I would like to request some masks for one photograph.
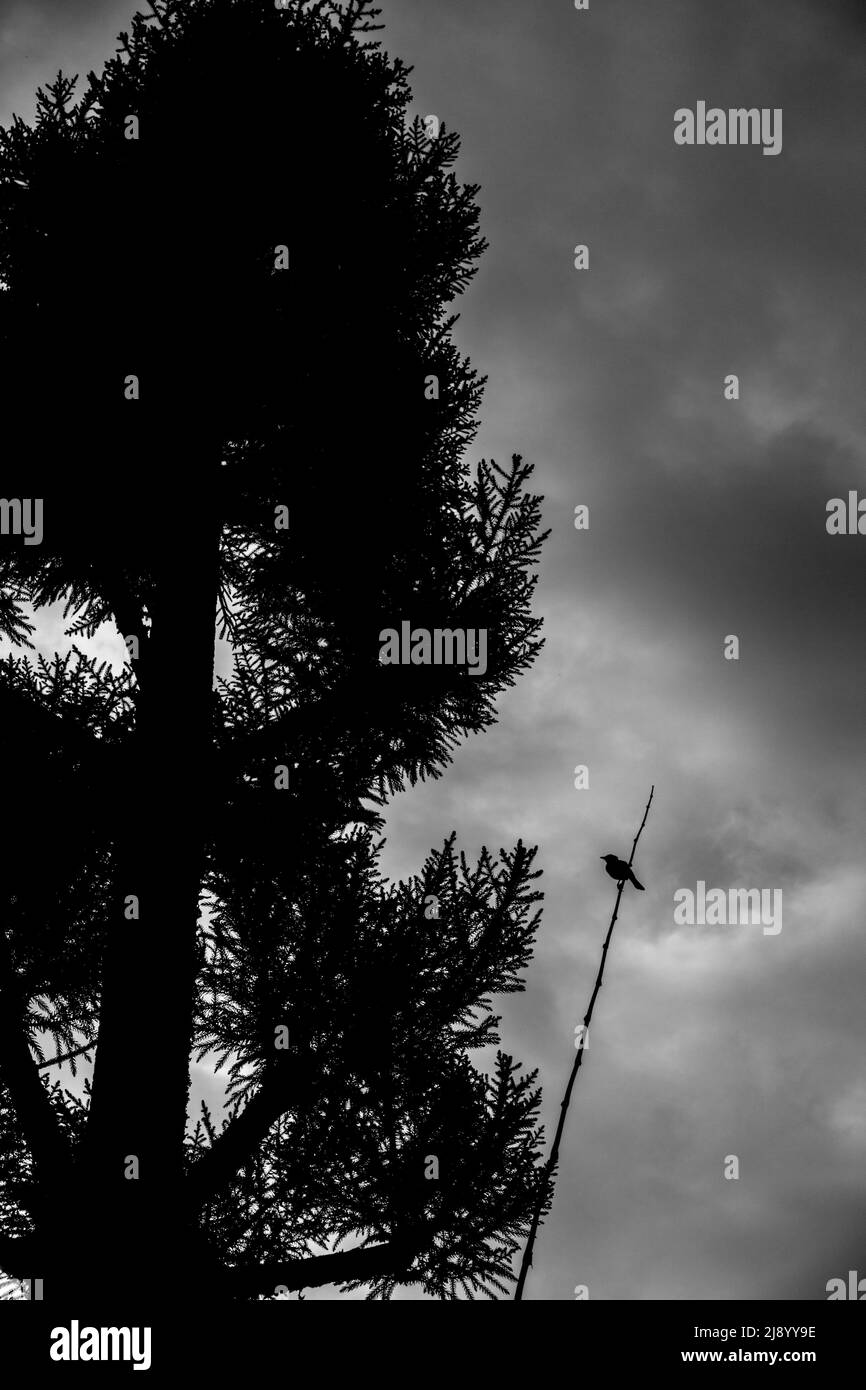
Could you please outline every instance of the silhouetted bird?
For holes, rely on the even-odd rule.
[[[644,886],[638,881],[629,865],[624,861],[612,854],[599,857],[605,861],[607,874],[613,879],[618,882],[626,880],[632,883],[637,890],[644,891]]]

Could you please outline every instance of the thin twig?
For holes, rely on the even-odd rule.
[[[618,890],[608,932],[604,941],[599,969],[587,1012],[584,1018],[581,1039],[561,1105],[560,1115],[551,1150],[544,1172],[545,1180],[541,1185],[529,1235],[523,1256],[514,1301],[522,1301],[527,1275],[532,1263],[532,1256],[543,1207],[545,1193],[548,1189],[549,1181],[558,1160],[559,1150],[571,1095],[581,1063],[596,998],[601,987],[607,953],[618,912],[620,902],[626,879],[618,882]],[[634,839],[628,863],[631,867],[639,838],[646,823],[654,792],[653,785],[645,810],[642,822]]]
[[[96,1038],[79,1048],[64,1054],[59,1055],[49,1060],[37,1064],[37,1069],[41,1070],[72,1059],[93,1049],[96,1044]]]

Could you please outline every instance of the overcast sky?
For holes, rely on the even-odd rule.
[[[861,5],[829,0],[593,0],[587,13],[562,0],[382,0],[388,50],[414,66],[415,109],[462,133],[461,178],[481,184],[482,229],[491,246],[461,307],[458,341],[488,381],[475,457],[531,459],[550,528],[537,596],[548,642],[533,671],[501,697],[499,726],[463,746],[443,779],[398,798],[389,814],[386,868],[406,877],[453,827],[469,855],[522,839],[539,844],[546,912],[525,993],[503,1001],[503,1047],[540,1072],[553,1124],[616,890],[598,855],[628,852],[653,782],[657,793],[635,864],[646,893],[626,892],[563,1146],[554,1210],[539,1239],[527,1297],[562,1300],[586,1283],[591,1299],[824,1299],[827,1280],[866,1267],[866,858],[865,537],[826,534],[826,501],[866,487],[863,319],[866,20]],[[100,66],[132,10],[116,0],[0,0],[0,120],[32,112],[32,89],[56,73]],[[783,109],[783,149],[775,158],[754,147],[677,147],[673,138],[675,109],[697,105]],[[783,930],[773,936],[754,926],[674,926],[674,891],[706,886],[782,890]],[[44,651],[63,645],[52,620],[41,631]],[[589,245],[590,269],[573,269],[575,244]],[[740,400],[724,400],[724,378],[739,375]],[[589,531],[573,529],[576,505],[589,505]],[[588,765],[590,789],[574,790],[575,765]],[[727,635],[740,637],[740,660],[723,658]],[[726,1155],[739,1157],[739,1180],[724,1179]]]

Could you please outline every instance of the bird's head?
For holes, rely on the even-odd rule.
[[[612,854],[608,854],[603,856],[599,857],[606,862],[607,862],[616,858],[616,856]]]

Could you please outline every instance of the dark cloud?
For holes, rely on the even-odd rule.
[[[580,15],[566,5],[385,3],[389,44],[414,64],[418,101],[464,133],[463,177],[480,180],[489,256],[463,307],[462,341],[489,379],[479,451],[503,455],[519,449],[535,462],[552,529],[538,593],[549,643],[533,675],[503,699],[500,729],[461,753],[445,782],[394,808],[391,853],[404,872],[434,824],[457,827],[470,846],[520,835],[540,841],[547,899],[542,938],[525,997],[505,1006],[505,1041],[543,1073],[551,1124],[570,1061],[571,1033],[587,1005],[611,900],[596,855],[628,848],[652,780],[658,795],[638,858],[647,898],[626,903],[568,1136],[554,1212],[533,1270],[532,1297],[564,1299],[583,1281],[596,1298],[823,1298],[826,1280],[856,1265],[852,1227],[863,1234],[861,1165],[866,1154],[866,1092],[862,1084],[864,953],[863,555],[859,538],[826,535],[826,500],[866,486],[863,445],[862,50],[848,6],[605,2]],[[783,107],[783,152],[774,159],[752,148],[686,149],[673,145],[673,110],[701,99],[720,106]],[[672,892],[701,878],[709,885],[782,887],[783,932],[772,938],[753,928],[674,928]],[[721,384],[729,372],[740,376],[741,401],[725,402]],[[722,660],[725,634],[741,636],[741,662]],[[590,271],[572,270],[574,244],[590,245]],[[572,768],[589,764],[591,791],[572,790]],[[741,1156],[740,1182],[722,1178],[725,1153]],[[591,531],[573,531],[576,503],[590,505]]]

